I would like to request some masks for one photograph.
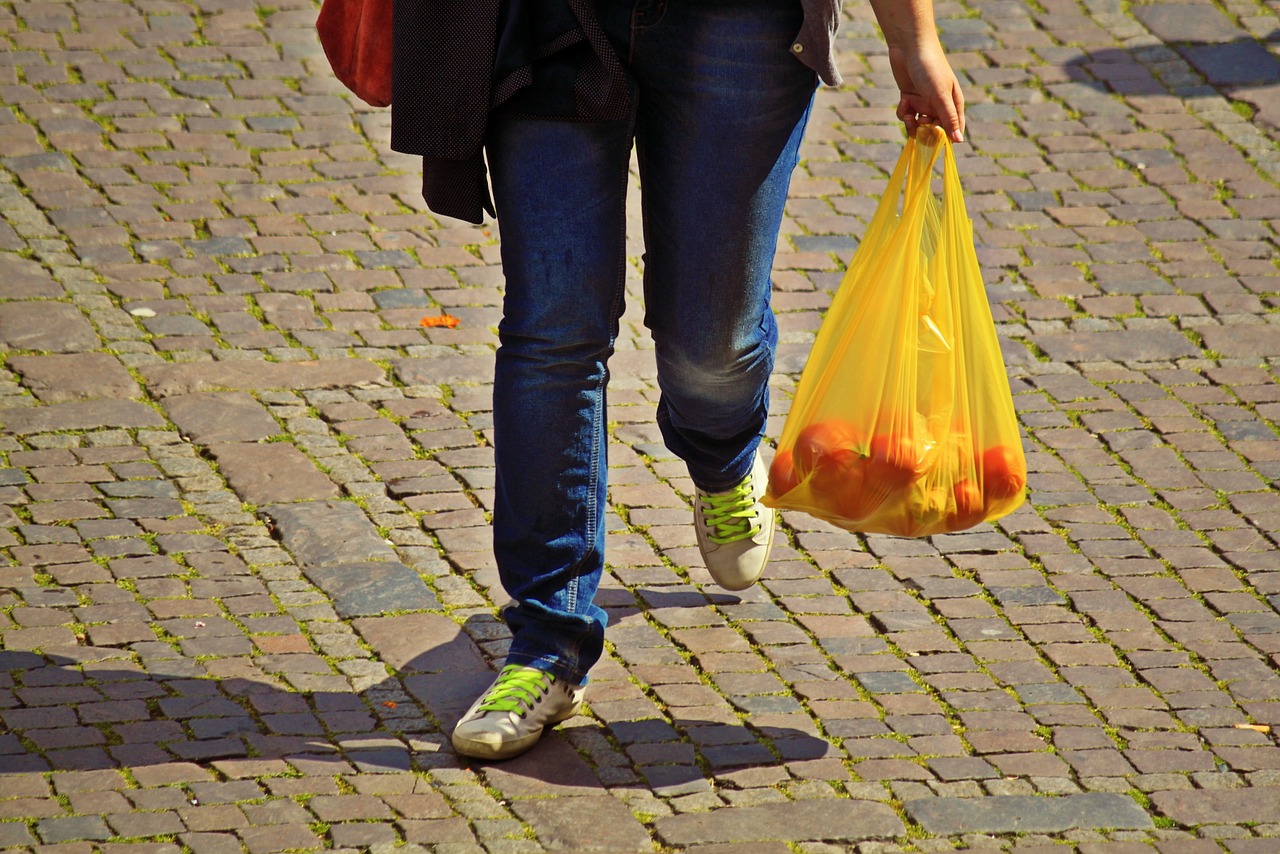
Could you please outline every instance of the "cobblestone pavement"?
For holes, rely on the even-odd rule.
[[[388,113],[358,105],[334,82],[314,39],[315,0],[8,0],[0,3],[0,425],[0,849],[256,852],[320,848],[457,852],[874,852],[970,849],[1249,854],[1280,851],[1280,385],[1280,147],[1279,3],[1091,0],[940,0],[938,18],[971,102],[960,166],[1033,470],[1029,503],[997,524],[925,541],[856,536],[793,513],[764,583],[738,596],[716,589],[696,558],[687,474],[661,446],[653,421],[656,394],[635,269],[612,381],[610,570],[600,597],[613,619],[584,713],[523,758],[493,766],[459,760],[445,734],[505,650],[486,518],[491,501],[490,378],[499,306],[498,230],[433,219],[417,197],[417,161],[387,151]],[[846,87],[821,92],[790,203],[775,276],[783,342],[770,435],[776,437],[813,334],[901,147],[891,77],[866,3],[850,2],[840,40]],[[461,320],[455,329],[420,324],[443,311]]]

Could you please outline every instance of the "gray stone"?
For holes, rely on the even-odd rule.
[[[568,742],[560,738],[549,738],[549,729],[536,749],[513,759],[486,768],[488,783],[505,797],[513,799],[524,798],[570,797],[606,794],[604,788],[589,765]]]
[[[106,840],[114,835],[100,816],[83,815],[42,819],[37,824],[37,832],[42,840],[47,843],[57,843],[78,840]]]
[[[407,385],[423,385],[458,382],[491,382],[493,373],[493,357],[480,357],[458,354],[427,358],[411,358],[391,360],[396,376]]]
[[[406,688],[436,719],[452,724],[490,684],[495,676],[475,643],[454,621],[441,615],[422,613],[357,619],[351,625],[378,655],[379,660],[402,673]]]
[[[222,362],[162,363],[147,365],[140,369],[149,391],[155,396],[164,397],[202,391],[228,390],[321,389],[384,384],[385,380],[383,369],[371,361],[353,358],[303,362],[226,361]]]
[[[94,329],[73,304],[43,301],[18,301],[0,304],[0,345],[9,350],[29,350],[59,353],[74,353],[96,349],[99,345],[99,339]]]
[[[1065,362],[1116,361],[1162,361],[1175,358],[1200,355],[1200,351],[1188,339],[1175,329],[1164,330],[1121,330],[1037,335],[1034,340],[1052,360]]]
[[[157,337],[172,336],[206,336],[211,334],[210,328],[196,318],[189,315],[177,314],[165,314],[144,319],[143,324],[149,333]]]
[[[1151,795],[1153,805],[1163,814],[1181,825],[1218,824],[1231,824],[1247,822],[1269,823],[1280,820],[1280,787],[1253,786],[1248,788],[1181,790],[1156,792]]]
[[[1213,86],[1227,86],[1273,84],[1280,80],[1280,64],[1264,45],[1252,39],[1240,39],[1224,44],[1200,44],[1184,47],[1179,50],[1185,57]],[[1207,5],[1198,8],[1217,10]]]
[[[439,614],[414,613],[401,615],[368,617],[352,620],[352,626],[378,655],[379,660],[403,674],[454,674],[462,672],[480,672],[488,682],[494,677],[474,641],[451,619]]]
[[[204,444],[235,442],[255,442],[281,434],[282,429],[261,404],[245,392],[222,393],[199,393],[169,397],[164,400],[164,408],[181,431],[192,440]]]
[[[1016,686],[1016,693],[1022,702],[1029,705],[1070,703],[1074,704],[1085,703],[1084,699],[1072,686],[1062,683],[1035,683]]]
[[[798,375],[802,373],[811,350],[811,344],[798,344],[780,343],[775,354],[775,372],[781,374]]]
[[[140,389],[130,374],[116,358],[104,353],[81,353],[77,354],[12,357],[10,367],[22,375],[24,384],[40,401],[49,403],[98,398],[124,398],[135,399],[141,396]]]
[[[160,428],[166,426],[164,419],[153,409],[140,402],[124,400],[101,400],[59,403],[46,406],[12,408],[0,410],[0,425],[4,430],[18,435],[67,430],[85,430],[107,428]]]
[[[859,683],[869,692],[874,694],[903,693],[910,693],[919,692],[923,690],[908,674],[900,671],[874,671],[854,674]]]
[[[979,798],[933,798],[907,801],[904,805],[907,814],[930,833],[945,835],[965,833],[1054,833],[1083,828],[1143,829],[1153,827],[1151,819],[1134,800],[1125,795],[1106,793],[1087,793],[1062,797],[998,796]]]
[[[1229,358],[1280,357],[1280,325],[1270,324],[1254,325],[1208,326],[1201,329],[1207,349],[1214,350]]]
[[[317,566],[397,559],[395,552],[378,534],[373,524],[355,503],[344,501],[324,501],[266,506],[263,510],[272,520],[283,544],[303,566]]]
[[[25,825],[13,822],[0,823],[0,848],[18,848],[37,844],[36,839],[30,833]]]
[[[1001,335],[998,339],[1003,359],[1006,366],[1017,365],[1028,365],[1036,362],[1036,358],[1024,343]]]
[[[1230,613],[1227,618],[1229,622],[1244,634],[1280,634],[1280,614],[1269,612]]]
[[[170,518],[184,516],[185,510],[180,501],[174,499],[158,498],[135,498],[131,499],[110,500],[105,503],[115,517],[124,519],[143,518]]]
[[[361,266],[367,269],[382,267],[389,267],[406,269],[419,266],[416,260],[407,253],[400,250],[375,250],[371,251],[355,251],[354,254]]]
[[[652,851],[652,842],[647,831],[620,800],[608,795],[568,798],[532,799],[517,800],[513,804],[513,810],[523,821],[532,827],[539,841],[548,851],[606,851],[611,852]]]
[[[373,292],[372,297],[378,308],[383,310],[409,308],[429,308],[433,306],[432,301],[425,291],[402,288]]]
[[[1254,118],[1256,122],[1264,126],[1269,125],[1271,129],[1280,128],[1280,85],[1273,84],[1266,86],[1245,86],[1226,89],[1223,93],[1234,99],[1246,102],[1255,107],[1256,111]]]
[[[1265,421],[1221,421],[1215,423],[1215,427],[1230,441],[1276,441],[1276,435]]]
[[[870,801],[820,799],[733,808],[727,807],[704,813],[690,813],[659,818],[655,823],[658,835],[668,844],[674,846],[720,843],[777,840],[798,842],[807,840],[847,841],[896,836],[905,832],[904,826],[888,805]]]
[[[389,561],[334,565],[310,566],[304,570],[305,576],[332,598],[337,613],[344,618],[380,615],[389,611],[439,608],[439,602],[423,581],[413,570],[401,563]]]
[[[237,494],[246,502],[257,504],[333,498],[339,494],[338,487],[316,468],[309,458],[291,444],[277,442],[263,444],[245,443],[212,445],[209,450],[217,462],[221,471]]]
[[[1135,17],[1160,39],[1167,42],[1206,42],[1227,43],[1244,35],[1216,6],[1205,3],[1155,3],[1151,5],[1135,6],[1131,9]]]
[[[180,492],[174,484],[163,480],[133,480],[101,483],[98,487],[105,495],[116,498],[167,498],[176,499],[180,498]]]
[[[405,773],[411,771],[412,760],[410,752],[406,748],[388,746],[369,749],[349,749],[345,755],[354,764],[360,773]]]
[[[255,253],[252,246],[245,238],[227,236],[187,241],[186,244],[193,254],[214,256],[221,255],[251,255]]]
[[[187,571],[170,557],[165,557],[158,554],[146,557],[121,557],[107,563],[111,569],[111,574],[120,579],[152,579],[167,575],[182,575]]]
[[[0,256],[0,299],[28,300],[58,298],[64,296],[64,289],[36,262],[3,252]]]
[[[1029,587],[995,588],[990,589],[991,594],[1004,606],[1051,605],[1065,604],[1064,598],[1051,588],[1042,586],[1028,586]]]

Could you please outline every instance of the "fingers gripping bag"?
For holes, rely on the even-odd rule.
[[[885,192],[824,319],[803,372],[771,467],[766,505],[806,512],[850,531],[916,537],[963,530],[1008,514],[1025,500],[1026,462],[1008,380],[980,271],[951,143],[939,127],[923,126],[906,143]],[[941,199],[933,191],[934,168],[942,158]]]

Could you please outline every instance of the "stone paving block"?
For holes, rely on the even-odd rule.
[[[193,441],[208,445],[236,442],[241,443],[261,441],[281,434],[283,429],[254,398],[243,392],[201,393],[171,396],[164,400],[164,409],[181,431]]]
[[[322,849],[325,843],[311,828],[304,824],[283,824],[271,826],[243,828],[237,832],[245,847],[254,854],[264,854],[288,850],[292,851],[296,850],[305,851]]]
[[[13,822],[0,823],[0,847],[17,848],[24,846],[33,846],[37,844],[37,840],[24,824]]]
[[[309,566],[304,570],[307,578],[331,597],[340,617],[362,617],[373,616],[396,610],[424,610],[439,607],[439,602],[417,573],[403,564],[393,561]]]
[[[1053,360],[1071,363],[1078,363],[1102,360],[1125,361],[1161,361],[1198,355],[1199,351],[1185,336],[1173,329],[1167,330],[1078,332],[1036,336],[1036,342]]]
[[[115,357],[101,353],[78,353],[69,355],[17,356],[9,360],[9,365],[22,376],[23,384],[42,402],[50,403],[99,398],[119,398],[136,399],[141,396],[141,390],[127,370]]]
[[[55,431],[95,430],[105,428],[161,428],[165,426],[163,418],[153,409],[141,402],[125,400],[101,400],[66,402],[47,406],[0,409],[0,424],[6,431],[18,435]]]
[[[1159,3],[1134,7],[1131,13],[1160,39],[1171,42],[1197,42],[1228,43],[1241,38],[1242,33],[1216,6],[1199,3]]]
[[[83,840],[108,840],[113,834],[101,817],[95,816],[69,816],[67,817],[42,819],[36,823],[36,831],[42,841],[49,844]]]
[[[338,497],[338,487],[323,474],[308,457],[291,444],[280,442],[258,444],[246,442],[210,445],[209,451],[234,490],[246,502],[259,505],[295,501],[305,501]]]
[[[16,301],[0,304],[0,344],[9,350],[26,350],[59,353],[78,353],[96,349],[99,345],[98,335],[77,307],[66,303],[42,301]]]
[[[539,745],[538,757],[528,753],[513,759],[487,765],[484,771],[488,784],[508,799],[593,796],[603,794],[604,788],[590,766],[566,740],[547,733]]]
[[[280,363],[256,361],[237,361],[147,365],[140,368],[148,393],[161,398],[197,392],[226,390],[251,391],[281,389],[317,389],[358,387],[364,385],[381,385],[385,379],[383,370],[370,360],[351,359]]]
[[[1231,42],[1218,44],[1194,44],[1181,47],[1178,51],[1214,86],[1267,85],[1280,81],[1280,64],[1263,44],[1250,38],[1237,38]]]
[[[296,504],[275,504],[261,508],[273,522],[283,545],[303,566],[317,566],[364,562],[369,560],[384,561],[395,560],[396,554],[378,533],[373,524],[355,503],[342,501],[316,501]]]
[[[1280,788],[1261,786],[1256,788],[1234,789],[1206,789],[1154,792],[1151,797],[1154,805],[1161,813],[1182,825],[1196,825],[1212,823],[1273,822],[1280,818]]]
[[[534,828],[539,842],[549,851],[607,851],[611,852],[652,851],[652,842],[648,832],[620,800],[609,796],[585,796],[577,797],[518,800],[512,806],[519,817]]]
[[[393,366],[397,379],[408,385],[464,383],[468,382],[477,383],[490,381],[492,377],[492,361],[486,358],[467,357],[455,355],[442,355],[432,358],[422,358],[402,359],[393,361]]]
[[[0,297],[9,300],[39,300],[56,299],[64,296],[64,289],[38,262],[10,253],[0,253]]]
[[[353,620],[351,625],[378,654],[380,660],[404,673],[445,674],[459,675],[471,672],[483,674],[490,682],[494,676],[474,642],[452,619],[438,614],[419,614],[376,616]]]
[[[662,841],[674,846],[775,840],[786,841],[818,840],[844,842],[900,835],[904,830],[900,820],[887,805],[873,802],[825,799],[772,804],[752,807],[726,807],[706,813],[690,813],[660,818],[654,824]]]
[[[904,808],[908,815],[928,831],[942,835],[965,833],[1053,833],[1082,828],[1141,829],[1153,826],[1151,818],[1127,795],[1100,793],[1087,793],[1060,797],[999,796],[978,799],[958,798],[935,798],[905,801]]]
[[[1274,324],[1263,325],[1206,327],[1202,330],[1206,347],[1219,352],[1229,358],[1256,358],[1280,356],[1280,328]]]

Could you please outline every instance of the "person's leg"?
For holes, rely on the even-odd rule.
[[[487,142],[494,196],[501,230],[501,253],[506,282],[494,387],[495,474],[494,549],[502,583],[515,602],[504,614],[514,637],[506,663],[533,666],[575,686],[585,683],[588,671],[602,653],[606,613],[592,601],[603,570],[606,500],[605,385],[623,299],[625,200],[632,122],[600,123],[504,118],[495,122]]]
[[[789,53],[803,16],[799,0],[682,0],[668,4],[660,21],[633,34],[631,62],[641,89],[637,135],[646,244],[645,269],[646,321],[654,336],[661,389],[658,418],[666,445],[686,462],[695,485],[715,493],[736,486],[752,469],[768,408],[768,382],[778,333],[770,307],[771,269],[790,179],[817,83],[814,73]]]

